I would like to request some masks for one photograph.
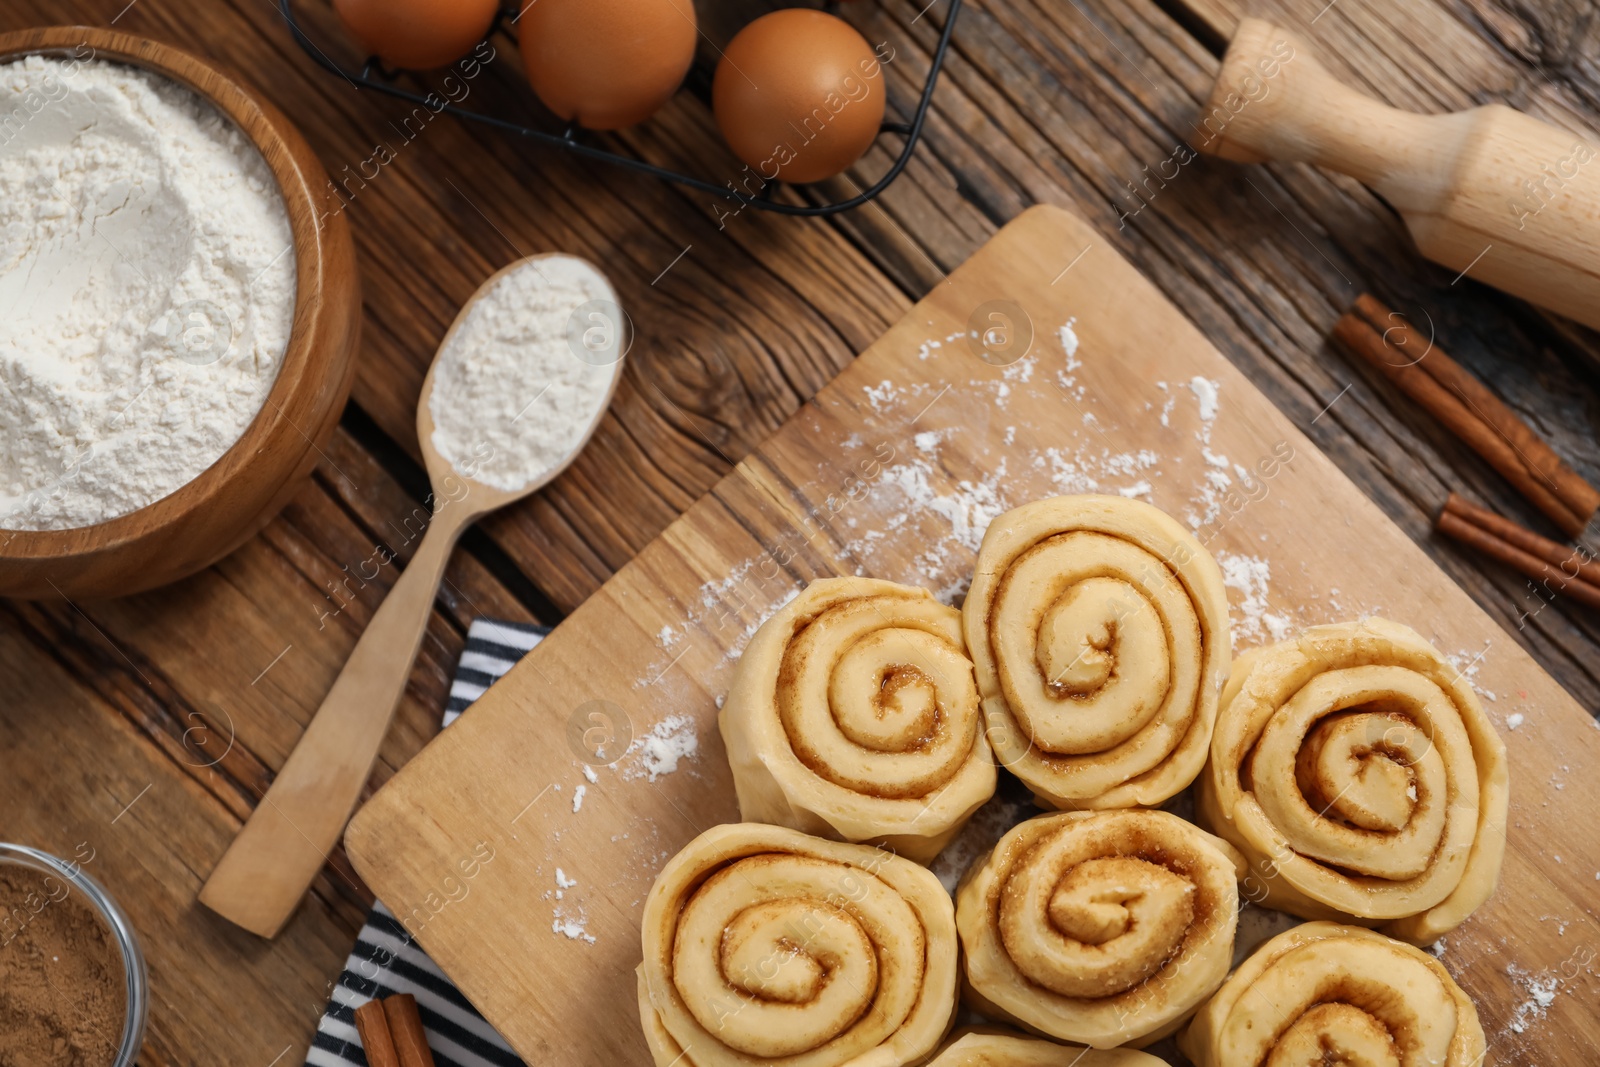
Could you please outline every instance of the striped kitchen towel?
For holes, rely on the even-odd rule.
[[[334,989],[306,1059],[308,1067],[363,1067],[368,1064],[353,1023],[353,1010],[370,999],[406,992],[415,996],[437,1067],[524,1067],[520,1060],[412,939],[394,915],[380,902],[372,909]],[[472,622],[442,720],[446,727],[549,632],[548,627],[480,619]]]

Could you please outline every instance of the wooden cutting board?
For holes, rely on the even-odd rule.
[[[346,841],[355,868],[527,1062],[552,1067],[647,1063],[633,985],[642,902],[659,865],[702,829],[738,817],[715,717],[739,650],[760,622],[811,578],[855,573],[928,586],[951,600],[963,592],[982,530],[999,510],[1047,495],[1093,490],[1138,494],[1192,524],[1229,576],[1237,648],[1300,626],[1379,613],[1413,626],[1460,661],[1508,743],[1513,774],[1509,845],[1500,891],[1447,942],[1442,958],[1479,1005],[1494,1063],[1589,1064],[1600,1046],[1594,905],[1600,898],[1600,836],[1592,830],[1600,788],[1600,730],[1562,689],[1089,225],[1062,210],[1039,206],[1008,225],[579,609],[538,648],[375,796],[350,825]],[[1272,478],[1241,479],[1268,458],[1289,456]],[[988,362],[968,342],[972,331],[989,334]]]

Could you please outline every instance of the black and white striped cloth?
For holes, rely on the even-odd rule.
[[[381,901],[372,909],[337,982],[306,1059],[307,1067],[365,1067],[367,1061],[353,1022],[353,1010],[370,999],[406,992],[415,995],[437,1067],[523,1067],[522,1061],[425,954]],[[547,627],[480,619],[473,622],[452,685],[442,722],[446,727],[548,633]]]

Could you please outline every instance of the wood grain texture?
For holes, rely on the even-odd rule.
[[[1600,735],[1582,710],[1196,330],[1081,219],[1039,207],[1004,229],[613,579],[358,813],[346,837],[352,862],[528,1061],[565,1065],[641,1058],[632,980],[642,899],[659,865],[697,832],[736,813],[714,714],[740,648],[760,621],[810,578],[855,572],[961,594],[985,517],[1032,499],[1085,488],[1139,493],[1188,521],[1230,575],[1237,645],[1266,641],[1271,630],[1379,613],[1417,628],[1459,662],[1507,730],[1514,787],[1507,863],[1498,894],[1448,940],[1443,959],[1477,1001],[1498,1062],[1585,1063],[1600,1040],[1600,1024],[1582,1005],[1594,993],[1592,889],[1600,848],[1581,826],[1595,790],[1581,769],[1600,757]],[[654,781],[637,748],[600,769],[578,812],[569,798],[584,781],[582,746],[565,743],[594,701],[607,701],[633,738],[679,732],[688,717],[699,741],[696,755]],[[1026,358],[992,367],[961,342],[973,322],[986,322],[995,302],[1034,339]],[[1531,982],[1555,978],[1569,993],[1530,1018]],[[461,891],[458,864],[484,841],[495,855]],[[1238,580],[1240,561],[1271,570],[1270,588]],[[1239,475],[1267,456],[1284,462],[1275,477]],[[1229,493],[1211,476],[1219,470],[1238,476]],[[1208,387],[1217,388],[1216,416],[1206,417]],[[1562,752],[1559,773],[1545,759],[1550,749]]]
[[[71,677],[9,626],[0,635],[0,676],[8,694],[6,714],[0,716],[0,742],[6,754],[6,773],[0,776],[0,804],[7,815],[6,837],[68,857],[91,855],[84,866],[128,911],[149,967],[152,1013],[141,1064],[268,1063],[299,1035],[314,1027],[327,988],[349,948],[348,924],[323,903],[311,907],[274,950],[200,908],[194,899],[205,871],[233,832],[235,821],[177,761],[143,742],[136,725],[76,685]]]
[[[102,788],[107,776],[144,778],[115,794],[125,803],[152,781],[152,790],[115,827],[125,830],[151,799],[164,797],[159,821],[148,821],[133,851],[182,849],[183,870],[168,861],[137,860],[96,872],[128,912],[151,960],[154,1004],[143,1064],[267,1063],[288,1049],[285,1061],[302,1054],[372,897],[336,847],[306,903],[271,947],[197,905],[198,888],[266,790],[396,574],[396,567],[370,565],[379,542],[408,562],[427,513],[342,431],[330,443],[324,465],[276,520],[238,552],[187,582],[116,601],[0,603],[0,673],[11,696],[0,709],[7,773],[0,795],[7,838],[70,856],[80,840],[79,826],[101,825],[117,814]],[[527,611],[470,555],[457,552],[448,569],[418,660],[372,780],[383,782],[434,734],[468,621],[482,614],[530,621]]]

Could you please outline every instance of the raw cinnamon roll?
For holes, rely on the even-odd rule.
[[[831,1067],[872,1063],[890,1067],[924,1061],[944,1038],[954,1014],[957,946],[950,897],[931,871],[881,850],[814,838],[782,827],[745,823],[715,827],[695,839],[664,867],[645,902],[639,993],[643,1027],[657,1067],[746,1067],[771,1061],[789,1067]]]
[[[997,776],[983,729],[971,664],[964,649],[959,612],[938,602],[927,590],[862,577],[817,580],[762,625],[744,651],[719,719],[744,820],[775,823],[838,840],[880,844],[919,862],[930,862],[993,791]]]
[[[1253,865],[1244,885],[1246,896],[1269,907],[1314,919],[1337,919],[1371,925],[1413,944],[1429,944],[1464,920],[1495,889],[1504,849],[1508,788],[1506,753],[1469,684],[1429,643],[1405,626],[1377,618],[1311,628],[1295,639],[1242,655],[1224,689],[1211,758],[1198,790],[1197,813],[1200,823],[1237,846]]]
[[[1188,786],[1203,766],[1216,710],[1216,691],[1228,670],[1231,649],[1227,601],[1220,570],[1205,549],[1173,519],[1148,504],[1120,497],[1072,496],[1038,501],[1003,514],[991,523],[980,549],[974,579],[962,612],[995,758],[1027,783],[1042,803],[1064,809],[1156,806]]]
[[[971,1008],[1042,1034],[1103,1049],[1125,1044],[1141,1047],[1170,1033],[1220,985],[1229,967],[1238,914],[1237,878],[1244,861],[1230,846],[1176,816],[1161,811],[1125,810],[1049,814],[1019,824],[970,870],[957,892],[957,926],[965,953],[965,996]]]
[[[996,1032],[970,1031],[959,1033],[927,1067],[1165,1067],[1165,1062],[1145,1053],[1127,1049],[1099,1051]]]
[[[1485,1053],[1485,1038],[1473,1004],[1439,961],[1413,947],[1366,929],[1325,922],[1300,925],[1266,942],[1237,969],[1178,1039],[1179,1048],[1199,1067],[1261,1067],[1268,1064],[1428,1064],[1437,1067],[1482,1067]]]

